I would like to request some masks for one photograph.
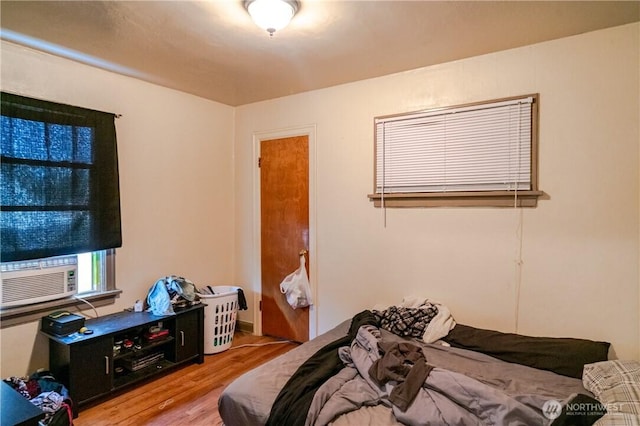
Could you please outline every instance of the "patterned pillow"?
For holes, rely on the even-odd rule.
[[[588,390],[604,405],[608,413],[595,424],[602,426],[607,425],[633,425],[640,426],[640,363],[635,361],[612,360],[585,365],[583,375],[583,385]]]
[[[640,416],[627,413],[617,412],[613,412],[606,414],[597,421],[593,426],[640,426]]]

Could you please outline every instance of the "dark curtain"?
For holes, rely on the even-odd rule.
[[[2,262],[32,259],[115,248],[122,246],[116,133],[113,114],[29,98],[1,92],[0,232],[1,258]]]

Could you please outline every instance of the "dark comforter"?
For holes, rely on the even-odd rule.
[[[340,370],[344,368],[344,364],[338,354],[338,349],[351,344],[361,326],[366,325],[378,325],[378,319],[369,311],[363,311],[352,318],[348,334],[330,343],[323,347],[300,366],[280,392],[275,401],[266,424],[270,426],[297,425],[304,425],[306,416],[300,416],[299,413],[307,413],[317,390],[330,378],[336,375]]]

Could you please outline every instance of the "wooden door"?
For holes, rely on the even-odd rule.
[[[260,141],[261,253],[262,289],[262,334],[303,342],[309,340],[309,307],[294,309],[289,306],[284,295],[280,291],[279,285],[284,278],[299,267],[299,251],[308,249],[309,243],[309,158],[308,135]],[[309,267],[307,255],[307,272]]]

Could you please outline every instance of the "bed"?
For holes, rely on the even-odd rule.
[[[381,327],[380,318],[369,311],[363,311],[329,331],[277,358],[239,377],[224,390],[218,401],[219,412],[225,426],[268,425],[397,425],[401,424],[468,425],[474,424],[515,425],[601,425],[640,425],[640,363],[607,361],[608,343],[576,339],[537,338],[498,332],[457,324],[440,340],[430,344],[419,338],[402,336]],[[631,388],[609,392],[621,383],[631,383]],[[425,364],[419,356],[424,356],[427,373],[414,367]],[[407,358],[410,365],[404,379],[393,376],[407,371]]]

